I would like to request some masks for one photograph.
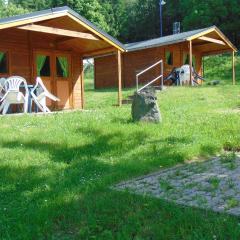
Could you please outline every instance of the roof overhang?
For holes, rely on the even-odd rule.
[[[60,8],[55,8],[27,14],[12,17],[0,19],[0,30],[16,27],[18,27],[30,24],[35,24],[39,22],[55,19],[66,16],[68,17],[82,26],[97,37],[103,40],[113,47],[122,52],[124,52],[125,48],[123,44],[116,39],[111,36],[104,31],[100,29],[92,23],[74,11],[68,7],[58,7]]]
[[[126,44],[125,45],[127,52],[132,52],[159,47],[167,46],[192,41],[201,40],[205,37],[204,41],[207,41],[212,44],[223,44],[221,45],[225,44],[227,49],[224,49],[220,48],[220,52],[231,51],[237,52],[238,50],[231,42],[216,26],[213,26],[208,28],[185,32],[179,34],[171,35],[159,38],[134,43]],[[211,33],[215,33],[216,37],[211,41],[211,38],[206,36]]]
[[[126,52],[132,52],[139,51],[143,50],[148,49],[159,47],[170,45],[175,45],[173,44],[181,43],[187,40],[178,40],[176,41],[169,41],[165,43],[154,44],[146,45],[148,46],[137,47],[137,45],[134,49],[134,47],[129,48],[125,46],[126,50]]]
[[[212,27],[204,31],[187,38],[186,40],[188,41],[192,41],[198,39],[203,40],[202,36],[203,37],[206,36],[206,35],[214,32],[221,38],[219,39],[215,39],[215,43],[217,44],[221,44],[221,42],[225,43],[231,49],[235,52],[239,51],[238,50],[231,42],[223,33],[220,29],[215,26]],[[206,39],[209,37],[206,37],[205,39],[207,42],[207,40],[211,41],[211,39]]]

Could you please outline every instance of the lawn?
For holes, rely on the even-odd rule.
[[[1,127],[0,139],[0,239],[130,239],[202,239],[240,239],[240,219],[221,214],[190,208],[184,208],[159,200],[136,196],[126,192],[120,193],[109,188],[115,184],[128,179],[191,160],[202,158],[206,159],[219,153],[224,149],[240,149],[240,115],[238,111],[240,106],[239,92],[240,86],[220,85],[215,87],[207,86],[197,88],[179,87],[172,87],[157,95],[163,118],[163,123],[158,125],[152,124],[136,124],[131,121],[131,105],[125,105],[120,108],[114,106],[117,100],[117,90],[93,91],[89,88],[86,92],[86,107],[89,111],[83,111],[45,116],[38,116],[4,117],[0,118]],[[129,95],[133,90],[125,90],[124,96]]]

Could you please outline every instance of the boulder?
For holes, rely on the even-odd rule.
[[[139,92],[135,92],[133,97],[132,108],[132,115],[133,121],[137,121],[148,122],[158,123],[161,122],[161,114],[157,103],[157,99],[156,95],[155,90],[154,88],[147,88]]]

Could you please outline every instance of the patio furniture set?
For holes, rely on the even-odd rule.
[[[46,103],[46,99],[48,98],[53,101],[60,101],[60,99],[49,92],[45,86],[41,78],[37,76],[35,85],[28,85],[26,80],[22,77],[18,76],[14,76],[7,78],[0,78],[0,111],[4,115],[11,112],[10,105],[17,105],[17,109],[19,110],[19,106],[23,104],[23,113],[32,113],[32,104],[34,101],[35,107],[35,112],[41,111],[45,113],[51,112]]]
[[[178,68],[174,67],[170,73],[164,80],[166,81],[171,80],[173,86],[174,85],[180,86],[184,85],[188,85],[189,84],[190,74],[190,65],[186,64]],[[193,77],[192,85],[195,86],[199,85],[203,80],[204,82],[204,78],[198,74],[194,67],[192,67],[192,72],[193,74],[192,79]]]

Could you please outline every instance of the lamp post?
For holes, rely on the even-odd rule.
[[[162,6],[166,4],[167,3],[163,0],[159,0],[160,14],[160,37],[164,36],[163,35],[163,21],[162,10]]]

